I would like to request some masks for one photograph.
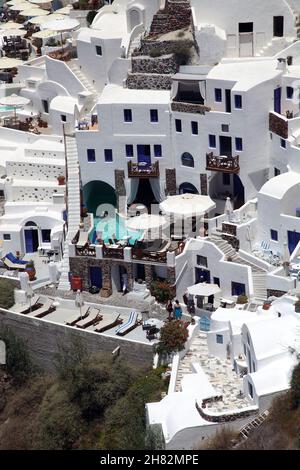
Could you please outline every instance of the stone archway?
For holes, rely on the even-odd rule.
[[[86,206],[89,212],[94,214],[94,216],[99,215],[99,207],[102,206],[109,207],[110,205],[113,209],[117,205],[117,201],[116,192],[114,188],[107,183],[102,181],[92,181],[83,186],[83,199]]]

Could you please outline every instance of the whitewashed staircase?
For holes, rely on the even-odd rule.
[[[77,65],[76,61],[71,61],[67,63],[69,67],[73,73],[87,90],[91,93],[97,95],[97,91],[93,84],[90,82],[84,73],[81,69],[80,66]]]
[[[76,140],[74,137],[66,136],[66,148],[67,170],[67,185],[68,193],[67,197],[68,207],[68,230],[64,248],[64,253],[62,262],[61,275],[58,288],[61,290],[70,290],[69,273],[70,268],[69,263],[69,243],[74,237],[79,228],[80,220],[80,189],[79,166]]]
[[[260,267],[242,258],[238,252],[225,240],[223,240],[219,234],[212,234],[210,238],[213,243],[224,253],[226,257],[231,257],[232,262],[251,267],[252,273],[253,288],[254,298],[259,301],[267,300],[266,276],[267,272]]]
[[[139,48],[141,43],[141,39],[144,33],[144,32],[134,38],[131,42],[129,47],[128,56],[128,57],[132,57],[131,56],[134,50]]]

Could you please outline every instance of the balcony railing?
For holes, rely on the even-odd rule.
[[[155,163],[151,164],[135,163],[129,160],[128,165],[128,177],[134,177],[145,178],[154,177],[158,178],[159,176],[159,163],[157,160]]]
[[[270,112],[269,117],[269,130],[284,139],[288,139],[289,129],[289,125],[288,118],[279,114],[274,112]]]
[[[95,246],[89,245],[84,246],[86,247],[75,247],[76,256],[83,257],[96,257],[96,250]]]
[[[213,153],[210,153],[206,155],[206,170],[211,171],[216,171],[226,173],[233,173],[235,174],[239,173],[240,169],[239,162],[239,156],[227,157],[229,156],[214,156]]]
[[[124,259],[124,248],[122,247],[117,247],[113,248],[111,247],[103,246],[103,257],[105,258]]]
[[[208,107],[202,104],[178,101],[173,101],[171,105],[172,111],[175,112],[182,112],[186,113],[199,114],[203,115],[207,112],[211,111],[211,108]]]

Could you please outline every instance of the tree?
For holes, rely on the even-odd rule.
[[[291,402],[292,408],[297,409],[300,405],[300,363],[298,364],[297,364],[293,371],[291,381],[291,388],[290,392]]]
[[[8,280],[6,279],[0,279],[0,308],[9,309],[14,305],[14,284]]]
[[[160,341],[157,346],[157,352],[160,354],[170,354],[174,352],[178,352],[184,349],[184,346],[188,338],[188,332],[186,323],[179,320],[174,320],[167,323],[161,328],[160,333]]]

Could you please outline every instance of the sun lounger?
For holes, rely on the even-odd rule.
[[[89,233],[86,231],[81,230],[79,233],[79,238],[77,243],[76,244],[77,247],[85,247],[85,246],[88,242],[88,237]]]
[[[15,313],[28,313],[30,310],[30,306],[28,303],[25,305],[20,306],[22,305],[16,307],[12,307],[11,311],[12,311]],[[35,295],[31,300],[31,310],[33,310],[39,307],[39,303],[40,297]]]
[[[121,323],[122,323],[122,320],[120,318],[120,314],[115,314],[117,315],[111,315],[107,316],[103,315],[103,318],[99,324],[93,330],[100,333],[106,331],[112,328]]]
[[[71,326],[75,326],[75,325],[78,321],[83,319],[87,317],[89,312],[90,307],[88,306],[83,306],[81,312],[81,316],[78,310],[72,317],[71,317],[66,321],[66,325]]]
[[[13,269],[24,270],[27,264],[27,261],[20,260],[17,258],[10,252],[4,257],[3,262],[6,266],[9,269]]]
[[[136,311],[131,311],[128,321],[124,324],[120,325],[116,330],[115,333],[120,336],[124,336],[125,335],[135,328],[139,324],[138,319],[138,315]]]
[[[43,306],[39,308],[30,314],[34,317],[37,318],[41,318],[52,312],[57,308],[53,306],[53,299],[48,299]]]
[[[95,324],[102,320],[102,315],[100,315],[100,309],[94,307],[90,309],[88,316],[84,319],[78,321],[75,325],[76,327],[84,329]]]

